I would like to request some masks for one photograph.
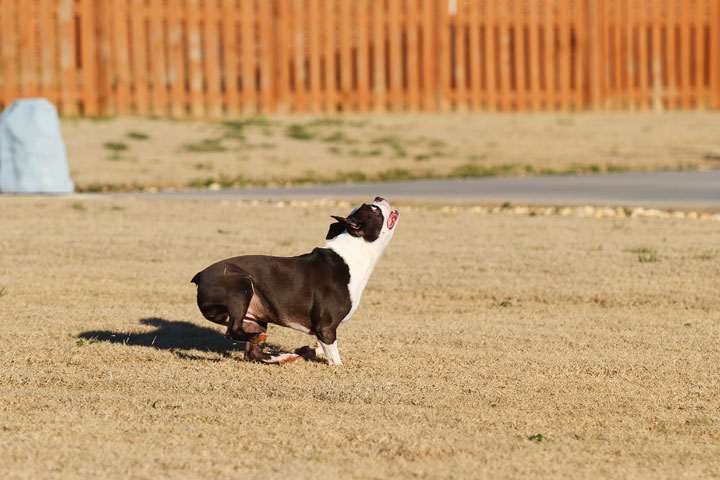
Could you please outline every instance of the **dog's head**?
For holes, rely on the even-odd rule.
[[[379,242],[386,245],[394,233],[399,217],[399,212],[392,209],[388,201],[378,196],[371,204],[363,204],[352,211],[348,217],[332,216],[337,222],[332,224],[325,239],[330,240],[346,232],[353,237],[361,238],[369,243]]]

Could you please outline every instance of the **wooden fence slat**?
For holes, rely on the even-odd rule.
[[[344,1],[340,0],[338,13],[339,17],[339,56],[340,100],[341,110],[344,112],[351,110],[353,101],[352,82],[352,39],[351,2]]]
[[[274,43],[274,38],[272,3],[268,1],[260,1],[257,10],[258,17],[259,33],[258,45],[259,49],[259,62],[260,78],[259,91],[261,106],[256,107],[256,111],[271,112],[275,111],[275,97],[274,92],[275,86],[274,82],[275,78],[273,71],[274,65],[273,61]]]
[[[191,116],[198,118],[204,116],[202,66],[202,50],[200,28],[200,8],[198,0],[186,0],[185,18],[185,22],[187,33],[187,56],[189,103],[190,112]]]
[[[39,34],[39,38],[41,54],[40,63],[41,77],[39,87],[39,94],[54,103],[58,102],[57,94],[56,79],[57,62],[53,49],[46,46],[55,44],[56,40],[56,24],[54,16],[56,12],[54,0],[40,0],[38,9],[40,17]],[[7,8],[6,1],[0,3],[0,8]],[[0,12],[0,15],[4,15],[4,12]]]
[[[467,109],[466,86],[466,67],[465,63],[466,59],[465,38],[467,15],[464,2],[459,1],[456,6],[454,37],[455,47],[454,70],[453,75],[455,79],[455,96],[454,94],[455,103],[454,108],[459,111],[464,111]]]
[[[187,83],[187,79],[185,67],[186,63],[183,53],[183,41],[185,37],[183,29],[182,19],[185,13],[179,0],[168,0],[167,9],[168,14],[167,18],[168,30],[167,38],[168,44],[167,48],[168,56],[168,80],[170,87],[169,92],[170,114],[174,117],[180,117],[186,112],[187,106],[186,89]]]
[[[306,41],[305,34],[305,15],[304,0],[294,0],[292,8],[292,25],[291,29],[292,33],[293,69],[294,85],[294,108],[298,111],[304,111],[306,108],[306,98],[305,51],[305,45]]]
[[[75,34],[73,14],[73,0],[60,0],[58,8],[59,42],[61,94],[60,103],[60,110],[63,115],[70,116],[74,116],[78,114],[77,103],[76,63],[75,52]]]
[[[309,109],[313,112],[319,112],[321,109],[321,61],[320,36],[321,32],[320,25],[320,9],[319,0],[309,0],[308,24],[309,46],[309,55],[308,59],[309,73]]]
[[[368,0],[357,0],[356,4],[357,40],[358,38],[357,51],[357,111],[364,112],[370,108],[370,83],[369,56],[370,46],[368,9],[369,5]]]
[[[131,6],[130,13],[131,19],[130,26],[131,32],[132,58],[133,60],[131,65],[134,105],[135,107],[134,112],[138,115],[143,116],[149,114],[148,89],[147,77],[148,79],[148,69],[147,42],[145,24],[145,10],[144,0],[131,0]]]
[[[400,0],[388,0],[388,6],[387,18],[388,22],[387,31],[388,36],[387,41],[389,46],[387,62],[389,69],[387,73],[389,77],[389,91],[388,102],[391,110],[400,110],[403,106],[402,79],[402,66],[401,49],[402,27]]]
[[[542,17],[544,21],[544,54],[545,58],[544,73],[544,77],[546,104],[548,110],[557,110],[557,78],[558,52],[556,48],[555,39],[555,35],[557,27],[555,14],[552,2],[548,1],[543,2],[543,13]]]
[[[492,112],[497,110],[499,105],[498,84],[498,60],[497,56],[498,48],[496,31],[497,29],[497,24],[496,5],[491,1],[487,1],[484,5],[486,10],[484,36],[485,36],[484,43],[486,47],[486,69],[487,95],[487,109]]]
[[[681,70],[681,99],[683,108],[689,108],[691,105],[691,78],[690,67],[691,61],[690,57],[691,53],[691,43],[692,39],[690,30],[691,16],[692,11],[687,8],[682,8],[680,17],[681,31],[681,62],[680,66]]]
[[[99,115],[107,116],[113,113],[111,104],[112,92],[112,61],[111,52],[112,48],[110,34],[112,27],[110,14],[111,6],[106,3],[102,2],[97,4],[97,10],[95,13],[97,24],[97,31],[101,33],[96,38],[97,46],[97,106]],[[45,15],[48,13],[43,11],[41,15]],[[44,71],[45,67],[43,65],[43,76],[45,75]],[[43,55],[43,64],[45,64],[45,59]],[[46,0],[41,0],[42,3]]]
[[[436,50],[436,39],[435,24],[436,2],[432,0],[422,0],[421,14],[422,32],[422,95],[423,111],[435,111],[438,107],[437,89]]]
[[[404,89],[406,92],[406,109],[411,112],[415,112],[419,110],[420,106],[420,96],[418,79],[420,75],[418,68],[418,19],[419,9],[417,0],[408,0],[407,4],[406,17],[406,85]]]
[[[665,27],[667,41],[665,53],[666,57],[665,67],[666,71],[666,80],[664,96],[666,103],[666,107],[671,110],[677,108],[676,100],[678,84],[676,80],[678,68],[676,56],[676,30],[677,22],[674,13],[673,1],[672,0],[667,3],[668,6],[664,13]]]
[[[92,0],[81,0],[80,11],[80,21],[82,41],[80,42],[81,48],[82,102],[84,115],[95,116],[99,114],[98,103],[98,82],[96,32],[96,11]]]
[[[237,66],[238,53],[237,46],[237,10],[235,7],[235,0],[222,0],[221,9],[221,43],[220,47],[222,54],[222,80],[223,102],[225,111],[228,115],[233,116],[237,115],[239,111],[239,98]]]
[[[647,2],[639,5],[637,18],[638,23],[637,30],[638,28],[639,45],[638,43],[639,53],[638,63],[640,87],[638,90],[638,98],[637,100],[639,108],[643,110],[648,108],[649,104],[650,75],[649,74],[649,54],[648,31],[648,22],[647,18],[648,14]]]
[[[589,84],[585,76],[588,59],[588,29],[587,10],[581,6],[584,3],[579,0],[575,0],[573,26],[575,42],[575,52],[573,56],[574,66],[574,83],[575,87],[574,106],[573,110],[578,111],[586,108],[586,100]]]
[[[448,1],[442,1],[436,14],[438,19],[437,39],[438,51],[437,57],[438,65],[438,107],[440,111],[445,112],[450,111],[452,95],[450,77],[452,72],[450,62],[451,62],[450,47],[450,16],[448,10]]]
[[[710,59],[711,97],[711,108],[720,109],[720,2],[714,0],[711,4],[710,17],[710,49],[707,53]]]
[[[539,56],[540,42],[539,43],[540,32],[538,18],[539,20],[538,2],[530,2],[528,5],[528,53],[527,51],[529,70],[527,73],[528,77],[530,102],[532,110],[540,110],[540,60]]]
[[[660,0],[652,0],[651,7],[652,8],[649,23],[650,32],[651,50],[649,50],[649,63],[650,69],[649,74],[650,80],[649,105],[656,111],[661,111],[663,106],[662,55],[660,49],[661,45],[661,35],[660,31],[663,20],[659,12],[660,4]]]
[[[513,110],[522,111],[526,110],[526,102],[527,93],[525,89],[525,66],[526,54],[524,44],[524,35],[525,15],[523,9],[523,5],[516,0],[512,4],[510,27],[512,31],[511,40],[511,62],[512,76],[511,74],[512,95],[515,97]]]
[[[257,99],[256,93],[257,89],[255,76],[256,66],[254,34],[255,17],[254,0],[241,0],[240,6],[241,62],[242,104],[243,110],[247,113],[258,111],[256,103]]]
[[[287,36],[288,26],[287,22],[288,14],[288,3],[280,0],[276,5],[277,9],[276,26],[275,30],[276,34],[275,50],[276,62],[275,82],[276,87],[275,94],[277,111],[282,112],[286,112],[289,108],[289,69],[288,40]]]
[[[372,60],[373,82],[373,105],[375,111],[385,111],[386,107],[386,82],[385,59],[385,23],[384,0],[372,0],[372,10],[374,14],[372,24],[372,37],[373,53]]]
[[[2,74],[2,99],[3,107],[6,108],[14,101],[17,95],[17,71],[16,67],[18,58],[17,53],[16,32],[15,28],[17,24],[16,19],[16,3],[12,0],[2,0],[0,3],[0,10],[2,30],[3,34],[2,40],[2,63],[0,66]]]
[[[20,91],[20,95],[24,97],[31,97],[37,95],[36,88],[37,87],[36,76],[37,66],[38,62],[36,56],[35,34],[37,6],[34,1],[26,1],[18,4],[18,14],[20,39],[18,51],[19,52],[20,74],[19,81]]]
[[[203,21],[203,62],[206,90],[205,90],[207,110],[207,114],[211,117],[215,118],[219,117],[222,111],[221,101],[220,80],[219,37],[220,37],[218,12],[220,7],[217,0],[204,0]]]
[[[482,108],[481,97],[481,63],[484,59],[482,57],[480,38],[480,29],[481,21],[480,2],[476,0],[470,3],[470,8],[467,13],[468,17],[469,41],[468,55],[469,61],[470,99],[469,103],[470,107],[473,111],[478,111]]]
[[[705,27],[708,13],[706,10],[707,1],[696,0],[696,8],[694,21],[695,39],[695,63],[694,61],[695,79],[694,90],[696,97],[695,108],[699,108],[703,109],[707,107],[707,85],[705,81],[706,77],[705,42]]]
[[[165,42],[164,37],[165,33],[164,22],[165,15],[162,0],[150,0],[148,15],[149,35],[148,41],[150,54],[150,87],[151,105],[153,114],[161,116],[167,114],[167,84],[166,71]]]

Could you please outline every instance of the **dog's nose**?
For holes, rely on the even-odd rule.
[[[377,203],[376,204],[380,203],[384,203],[388,205],[389,207],[389,202],[385,199],[379,196],[375,198],[373,203]]]

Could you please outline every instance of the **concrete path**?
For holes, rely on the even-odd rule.
[[[720,207],[720,169],[708,171],[621,173],[593,175],[485,178],[461,180],[427,180],[381,183],[339,184],[284,188],[237,189],[212,191],[166,192],[140,195],[215,198],[294,199],[331,198],[363,199],[381,195],[393,199],[421,199],[439,201],[498,202],[526,203],[531,204],[655,206],[675,207]]]

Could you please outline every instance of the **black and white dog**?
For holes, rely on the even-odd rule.
[[[197,302],[204,318],[227,327],[226,338],[246,342],[245,359],[274,363],[284,363],[324,353],[329,364],[340,365],[341,361],[337,346],[336,329],[355,313],[371,273],[394,234],[399,215],[385,199],[378,197],[370,204],[364,204],[354,210],[348,217],[332,216],[337,222],[330,225],[325,245],[306,254],[295,257],[279,257],[252,255],[230,258],[211,265],[194,276],[192,280],[197,286]],[[303,347],[294,352],[274,356],[263,352],[260,346],[266,339],[267,323],[289,327],[317,337],[315,348]]]

